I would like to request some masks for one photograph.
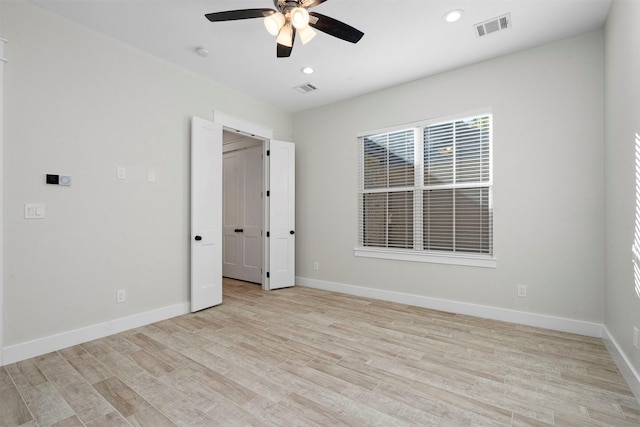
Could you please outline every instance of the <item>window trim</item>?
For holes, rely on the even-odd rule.
[[[489,268],[497,268],[497,259],[495,255],[494,236],[492,231],[492,254],[481,254],[426,250],[379,247],[365,247],[357,245],[354,249],[354,256],[359,257],[419,262]],[[473,183],[468,187],[489,187],[493,194],[493,113],[491,108],[485,108],[458,114],[423,120],[406,124],[393,126],[381,129],[357,133],[358,141],[368,136],[412,129],[417,132],[418,128],[422,129],[426,127],[489,114],[492,118],[489,165],[490,175],[488,182],[480,184]],[[358,174],[362,173],[362,165],[358,166]],[[362,194],[359,187],[358,195]],[[442,187],[449,187],[449,184]],[[359,146],[359,150],[363,149]]]
[[[487,256],[467,254],[461,254],[439,253],[435,251],[429,251],[407,250],[387,248],[363,247],[354,247],[354,256],[359,257],[383,259],[417,262],[454,265],[475,267],[492,268],[497,268],[497,258],[494,256]]]

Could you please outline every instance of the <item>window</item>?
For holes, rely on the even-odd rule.
[[[359,190],[359,246],[356,250],[356,255],[428,261],[430,256],[484,259],[493,259],[492,216],[492,162],[491,158],[492,118],[490,114],[450,120],[419,123],[408,128],[364,135],[359,138],[360,169]],[[435,262],[447,262],[441,258]],[[494,262],[483,266],[495,266]],[[471,262],[470,265],[484,265]]]

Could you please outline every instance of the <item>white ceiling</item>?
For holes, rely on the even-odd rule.
[[[204,13],[246,8],[273,8],[271,0],[30,0],[38,5],[208,78],[290,112],[296,112],[388,87],[600,28],[605,21],[612,0],[328,0],[312,10],[346,23],[364,32],[364,36],[358,44],[351,44],[321,32],[305,46],[296,40],[291,58],[276,58],[276,41],[265,29],[261,19],[210,23]],[[480,38],[476,36],[474,25],[506,13],[511,13],[512,28]],[[462,9],[466,12],[460,21],[449,25],[442,16],[451,9]],[[317,91],[303,95],[292,88],[308,82],[317,87]],[[211,52],[207,58],[199,57],[195,51],[200,45]],[[316,71],[311,77],[301,73],[302,66],[312,66]]]

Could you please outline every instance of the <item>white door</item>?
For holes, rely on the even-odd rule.
[[[223,276],[249,282],[262,283],[262,227],[263,219],[262,176],[263,163],[262,154],[262,145],[250,148],[230,152],[223,154],[223,207]]]
[[[271,140],[269,150],[269,211],[269,290],[293,286],[295,282],[295,148],[294,143]]]
[[[216,305],[222,302],[222,192],[222,126],[193,116],[191,130],[191,311],[193,312]]]

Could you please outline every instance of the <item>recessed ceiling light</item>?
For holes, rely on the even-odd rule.
[[[452,23],[457,21],[461,19],[464,14],[464,11],[460,9],[456,9],[448,12],[443,16],[446,22]]]
[[[301,72],[308,75],[314,73],[314,69],[312,67],[306,66],[301,69]]]

